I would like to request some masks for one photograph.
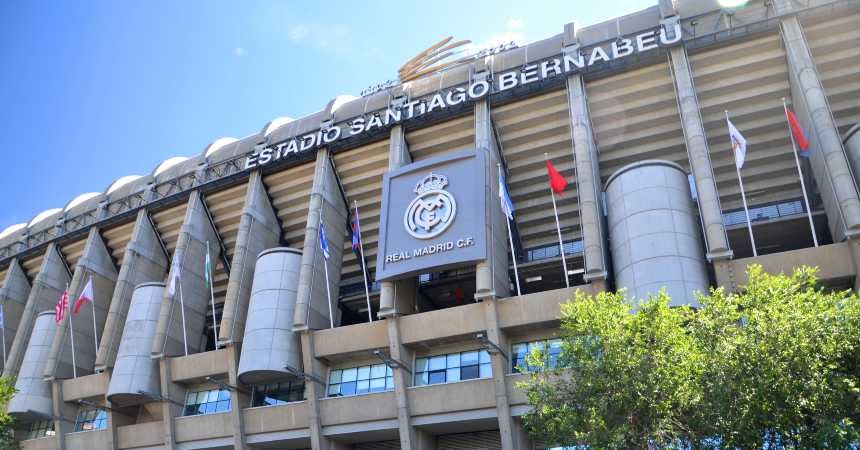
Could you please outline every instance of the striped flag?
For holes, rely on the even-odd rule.
[[[62,321],[65,315],[65,312],[68,307],[68,289],[65,289],[61,295],[55,307],[55,321],[58,325]]]
[[[204,275],[205,283],[206,287],[210,287],[212,282],[211,283],[211,278],[212,268],[208,240],[207,242],[204,270],[205,274]]]
[[[727,117],[727,122],[730,139],[734,153],[737,168],[741,169],[744,163],[747,150],[747,141],[737,128],[733,124]]]
[[[499,195],[500,199],[501,207],[508,220],[513,220],[514,207],[511,200],[506,187],[504,179],[500,171],[498,176],[499,190]]]
[[[81,306],[85,303],[94,301],[93,299],[94,295],[93,294],[92,277],[89,277],[87,282],[84,288],[79,297],[75,302],[73,308],[73,313],[76,314],[78,313]]]
[[[318,235],[319,233],[319,246],[322,251],[325,258],[329,260],[330,256],[329,247],[327,241],[322,220],[320,220]]]

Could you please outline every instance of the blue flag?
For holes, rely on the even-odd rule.
[[[499,195],[500,199],[501,207],[508,220],[513,220],[513,215],[514,207],[507,191],[504,180],[500,172],[498,177],[499,189]]]
[[[330,258],[330,254],[322,220],[320,220],[319,229],[319,246],[322,251],[325,258],[328,259]]]

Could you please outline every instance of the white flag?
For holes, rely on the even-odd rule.
[[[176,270],[175,270],[172,278],[169,283],[168,290],[170,296],[174,298],[177,288],[178,284],[180,281],[180,266],[177,266]]]
[[[747,141],[736,127],[731,122],[727,117],[727,121],[730,139],[735,158],[737,168],[740,169],[744,165],[747,148]]]

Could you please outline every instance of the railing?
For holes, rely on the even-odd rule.
[[[797,199],[793,200],[777,202],[769,204],[757,206],[749,208],[750,220],[753,222],[770,220],[796,216],[805,214],[806,212],[802,199]],[[732,226],[746,223],[746,216],[743,208],[723,213],[723,221],[725,226]]]

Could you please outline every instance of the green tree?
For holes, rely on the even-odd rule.
[[[7,413],[7,406],[13,395],[15,394],[14,381],[11,377],[0,376],[0,449],[7,450],[15,449],[19,448],[14,435],[14,420],[12,416]]]
[[[728,295],[718,289],[699,297],[699,308],[669,307],[669,298],[664,292],[636,305],[635,314],[623,293],[581,294],[562,305],[563,369],[536,371],[523,384],[534,410],[523,419],[532,437],[545,442],[613,449],[632,448],[859,448],[860,439],[860,299],[855,292],[829,292],[817,284],[813,269],[800,268],[791,275],[770,276],[754,265],[748,271],[749,282],[741,293]],[[543,355],[530,355],[529,364],[542,365]]]

